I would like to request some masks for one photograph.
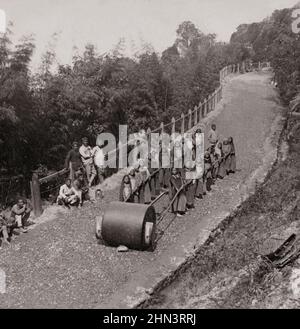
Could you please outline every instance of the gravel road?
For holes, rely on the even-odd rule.
[[[271,124],[278,110],[275,97],[275,92],[269,84],[270,75],[266,73],[250,73],[234,77],[225,85],[223,104],[224,108],[214,120],[222,136],[233,136],[236,146],[239,172],[216,183],[212,192],[196,204],[196,209],[183,218],[176,218],[166,233],[160,240],[154,253],[131,251],[124,253],[117,253],[116,249],[97,244],[94,234],[95,216],[105,209],[110,201],[118,199],[118,189],[106,192],[105,197],[101,203],[95,204],[86,203],[81,210],[74,209],[69,211],[55,209],[56,216],[35,226],[31,231],[16,238],[10,248],[1,248],[0,253],[0,268],[6,272],[6,294],[0,294],[0,308],[91,308],[114,304],[115,294],[125,288],[135,290],[139,280],[155,277],[168,269],[168,264],[180,248],[184,248],[194,234],[200,235],[202,230],[209,230],[210,222],[222,212],[229,212],[240,195],[240,189],[245,181],[256,168],[261,165],[263,154],[262,145],[270,130]],[[163,200],[160,207],[164,207]],[[170,215],[166,221],[171,219]]]

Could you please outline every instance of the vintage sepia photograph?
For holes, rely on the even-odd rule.
[[[178,325],[199,326],[200,309],[300,309],[300,147],[300,2],[291,0],[0,0],[0,309],[99,309],[99,326]]]

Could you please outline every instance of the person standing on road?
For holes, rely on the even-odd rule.
[[[211,150],[213,149],[219,140],[219,136],[217,130],[216,131],[216,126],[217,125],[213,124],[211,125],[211,129],[208,135],[208,142],[209,140]]]
[[[82,162],[85,169],[85,171],[88,181],[89,186],[90,188],[96,175],[96,171],[93,160],[93,154],[92,149],[89,145],[87,136],[82,139],[82,144],[80,148],[79,149],[79,154],[80,152]]]
[[[82,168],[82,164],[81,157],[79,151],[79,146],[77,142],[73,142],[72,147],[72,148],[68,153],[66,157],[65,164],[65,168],[68,170],[70,170],[70,176],[69,176],[73,183],[75,176],[75,172],[79,170]]]
[[[175,216],[181,217],[185,214],[186,210],[186,192],[184,187],[184,183],[183,179],[179,170],[173,167],[172,171],[172,175],[169,184],[169,197],[171,201],[175,196],[178,192],[178,194],[172,205],[172,212],[177,215]]]
[[[229,169],[229,173],[235,173],[236,169],[236,160],[235,147],[233,142],[233,138],[231,137],[230,136],[228,140],[230,147],[230,160]]]
[[[99,145],[100,143],[100,142],[93,148],[92,153],[94,164],[95,165],[98,177],[98,183],[101,184],[103,183],[105,176],[105,159],[103,149],[102,150],[103,144]]]

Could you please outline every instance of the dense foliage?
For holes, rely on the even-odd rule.
[[[251,51],[251,56],[254,61],[265,60],[270,61],[275,73],[275,80],[277,81],[280,95],[284,103],[287,105],[292,101],[292,105],[299,106],[300,101],[299,97],[300,87],[300,33],[294,33],[292,29],[292,24],[295,19],[291,16],[295,8],[300,8],[300,4],[292,8],[274,11],[272,15],[268,18],[259,23],[245,24],[240,25],[235,33],[231,36],[231,43],[243,45]]]
[[[165,50],[160,57],[148,46],[133,58],[122,56],[122,40],[109,54],[100,55],[92,44],[86,45],[84,53],[75,55],[71,64],[58,65],[51,45],[42,58],[40,70],[34,73],[30,71],[30,62],[35,46],[34,41],[31,37],[24,38],[14,46],[10,41],[12,33],[9,29],[0,39],[0,168],[11,174],[22,173],[28,175],[41,164],[52,170],[61,169],[66,154],[72,142],[88,135],[92,143],[96,135],[101,131],[111,132],[118,136],[118,124],[128,124],[130,133],[141,128],[157,128],[161,121],[169,122],[172,116],[177,117],[201,101],[216,88],[219,82],[219,71],[223,66],[245,59],[249,53],[243,45],[237,44],[230,45],[216,42],[214,34],[204,35],[191,21],[181,23],[177,30],[177,37],[173,45]]]

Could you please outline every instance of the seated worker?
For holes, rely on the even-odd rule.
[[[32,209],[30,204],[26,201],[21,198],[20,198],[16,204],[12,207],[11,212],[10,219],[13,224],[15,223],[17,227],[21,229],[21,232],[27,232],[27,231],[26,227],[30,225],[31,224],[28,220]]]
[[[78,208],[81,208],[83,203],[83,200],[89,200],[89,190],[88,183],[85,179],[85,177],[84,173],[80,170],[81,171],[76,172],[75,176],[76,178],[73,183],[73,186],[75,194],[78,198]]]
[[[1,247],[3,243],[4,244],[8,245],[10,244],[9,240],[8,229],[8,222],[6,217],[4,213],[5,212],[0,212],[0,238],[2,238],[2,240]]]
[[[124,175],[123,179],[122,179],[119,196],[119,201],[124,202],[132,202],[133,198],[132,189],[131,183],[129,175]]]
[[[71,180],[72,179],[68,178],[65,183],[65,184],[60,187],[59,194],[57,200],[57,204],[66,206],[67,207],[77,205],[79,201],[79,198],[77,194],[76,196],[75,190],[72,186]]]

